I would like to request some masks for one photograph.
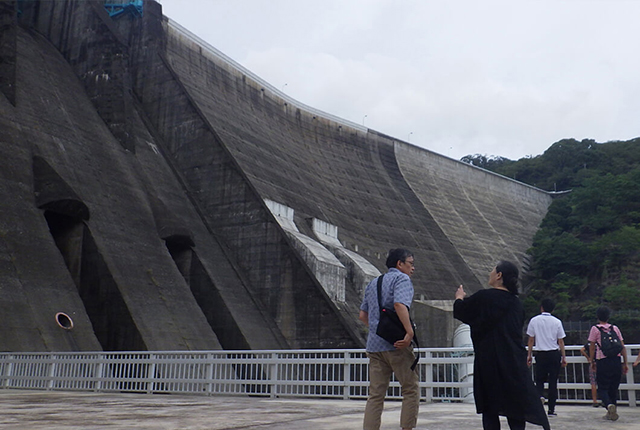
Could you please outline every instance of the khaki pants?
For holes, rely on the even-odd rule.
[[[398,350],[368,353],[369,361],[369,375],[370,379],[369,394],[365,410],[363,430],[379,430],[381,422],[381,415],[383,410],[386,393],[393,372],[401,385],[403,397],[400,422],[401,428],[412,428],[416,426],[419,404],[419,380],[417,372],[410,369],[414,360],[413,349],[411,347]]]

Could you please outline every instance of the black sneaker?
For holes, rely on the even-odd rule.
[[[555,411],[551,410],[548,411],[548,416],[557,416],[557,413]]]

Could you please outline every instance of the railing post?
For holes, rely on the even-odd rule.
[[[213,356],[210,352],[207,355],[206,374],[206,378],[208,382],[207,385],[207,392],[210,396],[213,392],[213,371],[214,369]]]
[[[51,361],[50,367],[48,372],[49,380],[47,386],[47,391],[51,391],[54,387],[54,381],[57,363],[56,365],[56,357],[55,353],[50,355]]]
[[[433,363],[431,362],[432,356],[432,352],[427,349],[426,354],[425,360],[426,358],[425,369],[425,376],[426,394],[425,399],[427,403],[431,403],[433,394]]]
[[[4,387],[4,388],[8,388],[11,386],[10,377],[11,376],[13,372],[14,360],[14,356],[12,355],[8,355],[7,358],[8,363],[6,367],[6,376],[3,383]]]
[[[155,385],[156,363],[156,359],[157,355],[153,353],[149,355],[149,360],[150,360],[148,369],[147,374],[147,393],[151,395],[154,391]]]
[[[626,375],[627,383],[630,387],[628,391],[629,405],[631,407],[636,407],[636,391],[634,388],[634,375],[632,363],[633,363],[632,359],[631,348],[627,348],[626,351],[627,357],[627,361],[629,368]]]
[[[351,353],[348,351],[344,351],[343,384],[343,399],[347,401],[350,397],[351,379]]]
[[[99,392],[103,389],[104,373],[104,361],[101,353],[97,353],[96,356],[97,360],[97,364],[95,372],[95,376],[96,378],[94,391]]]
[[[277,354],[279,354],[275,351],[271,353],[271,358],[272,362],[270,366],[270,398],[277,398],[278,379],[279,380],[277,360]]]

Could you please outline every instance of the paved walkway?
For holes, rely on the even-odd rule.
[[[0,390],[0,428],[4,430],[54,430],[103,429],[124,430],[129,429],[174,430],[182,429],[205,430],[240,429],[275,430],[309,429],[318,430],[360,430],[365,401],[281,398],[275,399],[252,397],[240,397],[125,394]],[[620,418],[617,422],[603,421],[604,409],[575,405],[557,407],[558,415],[551,420],[553,430],[640,430],[640,408],[619,407]],[[472,405],[455,403],[421,403],[418,430],[454,430],[481,429],[481,422]],[[381,429],[398,430],[400,402],[387,402]],[[527,429],[541,429],[536,426],[528,425]],[[509,429],[504,421],[502,428]]]

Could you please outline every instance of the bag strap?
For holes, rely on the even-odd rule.
[[[599,331],[601,336],[601,341],[602,339],[603,333],[603,329],[596,324],[594,327]],[[601,352],[602,350],[602,348],[599,342],[596,339],[595,343],[597,347]],[[597,356],[597,351],[596,354]]]
[[[415,355],[416,357],[413,363],[410,367],[412,371],[415,370],[419,360],[419,344],[418,339],[415,332],[415,324],[410,320],[412,326],[414,330],[414,335],[412,340],[416,346],[416,350]],[[383,279],[384,274],[379,276],[377,282],[377,291],[379,310],[379,315],[383,314],[382,313],[382,307],[381,290]]]
[[[382,307],[381,290],[384,274],[378,277],[377,286],[377,293],[379,309],[379,315],[383,314],[382,313]]]
[[[415,369],[417,365],[420,357],[419,350],[419,345],[418,338],[415,332],[415,325],[413,325],[414,327],[414,334],[413,341],[414,341],[416,345],[415,352],[415,357],[416,357],[411,367],[412,372]]]
[[[598,325],[595,326],[599,331],[601,335],[601,342],[602,340],[602,336],[606,334],[609,334],[614,331],[614,325],[611,324],[610,329],[608,332],[602,327]],[[600,350],[601,352],[602,350],[602,348],[600,344],[596,341],[596,344]],[[617,337],[617,332],[616,335]]]

